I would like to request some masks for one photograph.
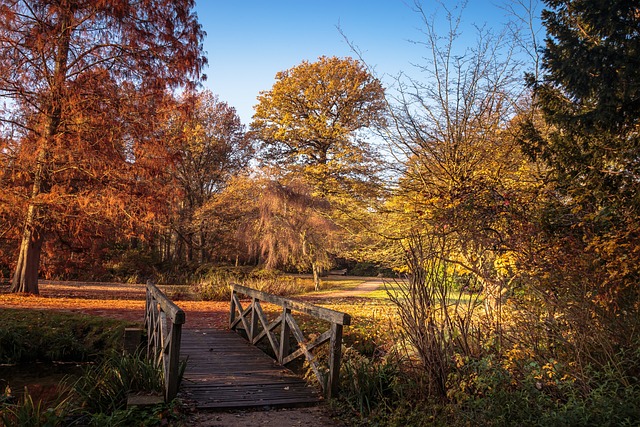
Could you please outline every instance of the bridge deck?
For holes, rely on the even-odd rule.
[[[188,362],[183,378],[179,396],[194,403],[200,409],[224,409],[258,407],[287,407],[308,406],[316,404],[321,400],[318,391],[308,385],[289,370],[281,366],[262,351],[248,343],[235,332],[212,329],[204,329],[196,330],[184,329],[182,333],[181,348],[181,358],[188,357]]]

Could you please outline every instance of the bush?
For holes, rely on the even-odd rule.
[[[236,270],[222,267],[224,268],[210,268],[198,281],[193,287],[193,292],[197,298],[207,301],[225,301],[230,299],[231,289],[233,284],[240,284],[261,291],[281,296],[286,296],[295,295],[313,290],[314,284],[312,279],[283,275],[280,271],[262,269],[253,271],[247,275],[240,273]]]
[[[352,410],[365,417],[375,411],[389,412],[402,398],[402,389],[400,385],[401,372],[400,367],[400,361],[395,357],[389,356],[376,359],[368,358],[361,355],[353,349],[348,349],[344,352],[340,375],[341,381],[340,398],[344,400]]]
[[[198,298],[205,301],[217,301],[230,300],[231,290],[232,285],[237,282],[236,276],[229,272],[225,272],[224,270],[211,270],[205,275],[199,279],[198,283],[193,286],[193,291]]]
[[[569,375],[552,360],[542,365],[532,359],[528,362],[523,376],[515,375],[493,355],[465,362],[450,378],[450,389],[457,387],[457,392],[450,394],[452,412],[448,415],[453,418],[456,425],[474,424],[500,426],[522,425],[533,426],[571,426],[575,425],[596,426],[634,425],[640,418],[640,386],[634,378],[627,386],[619,381],[619,373],[612,370],[589,373],[591,387],[586,391]]]
[[[34,361],[73,361],[77,362],[88,360],[102,353],[107,349],[120,346],[124,327],[133,323],[82,315],[44,311],[13,309],[2,309],[0,313],[0,363],[18,363]]]
[[[152,251],[138,248],[139,249],[128,249],[119,254],[107,263],[108,270],[114,280],[120,281],[133,284],[138,283],[145,283],[147,278],[152,277],[158,269],[159,263],[155,255]]]

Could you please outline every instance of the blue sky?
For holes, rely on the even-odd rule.
[[[412,0],[197,0],[196,12],[207,34],[204,45],[209,62],[206,72],[208,79],[204,86],[237,110],[243,123],[249,125],[258,93],[272,87],[276,73],[297,65],[304,60],[314,61],[320,56],[356,56],[336,27],[340,27],[345,34],[362,52],[367,64],[375,68],[376,74],[384,80],[384,74],[394,75],[412,69],[411,63],[420,62],[425,50],[411,41],[420,40],[421,18],[411,8]],[[507,20],[505,11],[498,6],[502,0],[470,0],[464,12],[464,35],[473,40],[475,32],[471,24],[485,25],[497,28]],[[438,6],[435,0],[423,0],[424,9],[429,12]],[[444,3],[453,6],[455,2]]]

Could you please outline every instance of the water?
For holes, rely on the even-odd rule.
[[[4,396],[8,394],[16,398],[20,398],[24,392],[26,386],[34,402],[39,400],[46,401],[55,400],[60,393],[63,380],[68,379],[67,384],[72,384],[74,379],[81,375],[83,370],[83,366],[73,363],[69,364],[53,363],[29,363],[31,364],[11,365],[0,365],[0,397]]]

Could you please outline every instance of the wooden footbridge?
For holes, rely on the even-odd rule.
[[[145,326],[147,333],[147,357],[152,358],[163,369],[165,384],[165,401],[178,396],[193,403],[199,409],[229,409],[255,407],[290,407],[315,405],[324,397],[331,397],[337,393],[339,376],[343,325],[350,325],[350,316],[344,313],[273,295],[238,285],[233,285],[231,297],[229,330],[203,329],[182,329],[186,319],[185,313],[153,284],[147,284],[146,294]],[[323,321],[327,326],[327,331],[307,338],[293,316],[304,315]],[[302,358],[313,372],[322,392],[315,386],[311,386],[284,366]],[[269,312],[263,308],[262,303],[269,306]]]

